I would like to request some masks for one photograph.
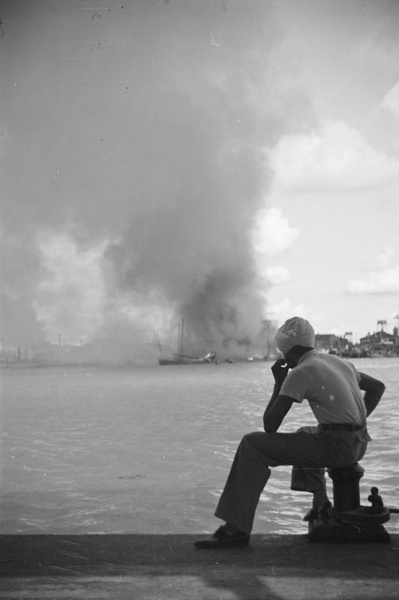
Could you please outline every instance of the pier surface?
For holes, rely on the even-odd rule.
[[[387,600],[399,598],[399,535],[391,535],[391,544],[308,543],[306,535],[253,535],[248,548],[203,551],[193,547],[193,542],[202,535],[115,534],[101,535],[0,535],[0,598],[10,600],[25,598],[43,600],[68,599],[157,600],[277,600],[336,600]]]

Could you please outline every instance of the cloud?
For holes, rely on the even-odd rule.
[[[272,265],[266,267],[264,271],[264,275],[270,285],[274,286],[278,286],[283,284],[288,281],[290,277],[289,270],[283,265]]]
[[[364,278],[354,280],[349,283],[347,290],[350,294],[399,294],[399,258],[396,252],[395,246],[391,245],[384,250],[376,259],[374,267],[368,272]]]
[[[388,111],[392,114],[397,118],[399,118],[399,83],[397,83],[386,93],[379,107]]]
[[[353,280],[348,287],[348,292],[352,294],[399,294],[399,266],[387,268],[381,271],[372,271],[363,279]]]
[[[274,207],[261,209],[257,214],[256,219],[256,223],[251,235],[254,259],[257,271],[267,286],[278,286],[288,281],[290,277],[290,273],[286,266],[279,264],[272,264],[271,260],[281,254],[291,246],[299,234],[298,229],[289,225],[288,219],[283,216],[281,209]]]
[[[290,190],[312,192],[349,191],[365,187],[387,185],[399,180],[399,161],[375,150],[358,130],[341,121],[327,121],[320,131],[313,131],[308,135],[283,136],[273,148],[266,152],[275,174],[272,190],[285,192]]]
[[[252,233],[252,240],[255,251],[260,255],[270,257],[279,254],[291,246],[297,237],[299,233],[298,229],[290,226],[287,218],[283,216],[281,209],[274,207],[261,209],[257,214],[255,227]]]
[[[277,323],[282,323],[289,318],[295,315],[298,315],[309,319],[309,310],[301,303],[297,304],[293,302],[290,298],[285,297],[280,301],[269,305],[267,311],[267,317],[271,320]]]

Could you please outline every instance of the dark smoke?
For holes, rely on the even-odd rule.
[[[183,318],[190,352],[202,352],[214,347],[231,349],[258,344],[264,316],[263,285],[255,270],[250,235],[258,209],[264,207],[270,175],[261,149],[274,143],[283,130],[281,113],[277,119],[268,102],[273,95],[270,53],[281,34],[272,12],[273,3],[255,0],[250,2],[137,1],[123,5],[112,0],[93,20],[87,3],[11,2],[4,16],[4,56],[9,96],[7,104],[8,128],[5,133],[7,156],[4,221],[6,247],[17,240],[23,248],[24,269],[29,269],[28,285],[16,274],[2,295],[7,308],[7,336],[10,343],[21,343],[17,322],[24,323],[30,338],[55,337],[60,330],[64,338],[79,340],[79,327],[91,306],[80,306],[88,297],[77,287],[93,284],[84,279],[56,288],[40,283],[57,279],[43,258],[38,242],[49,230],[56,237],[68,234],[81,253],[104,242],[103,274],[107,285],[98,326],[85,341],[122,335],[147,342],[162,321],[161,334],[174,341],[179,321]],[[10,298],[17,298],[19,318],[10,309]]]

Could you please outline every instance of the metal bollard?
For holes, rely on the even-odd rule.
[[[356,463],[350,467],[344,469],[328,468],[327,471],[333,482],[333,509],[332,518],[325,522],[320,518],[309,522],[308,541],[313,542],[341,542],[366,543],[371,542],[390,543],[390,537],[383,524],[390,520],[390,510],[384,506],[377,489],[373,486],[369,499],[371,507],[360,506],[360,495],[359,482],[365,473],[360,464]]]
[[[333,482],[333,499],[334,509],[338,512],[354,510],[360,507],[360,495],[359,482],[364,474],[364,470],[360,464],[356,463],[350,467],[342,469],[328,468],[327,471]]]

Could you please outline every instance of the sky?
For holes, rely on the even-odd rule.
[[[381,327],[390,332],[398,322],[399,274],[398,208],[399,164],[399,2],[391,0],[77,0],[0,0],[0,66],[2,71],[0,125],[1,161],[1,338],[3,347],[50,343],[85,344],[96,340],[171,341],[184,318],[188,348],[198,352],[219,346],[228,351],[256,343],[267,321],[270,331],[295,313],[308,319],[318,333],[349,334],[355,341]]]

